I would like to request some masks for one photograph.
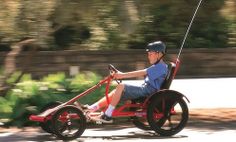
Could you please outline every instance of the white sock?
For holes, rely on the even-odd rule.
[[[99,105],[97,104],[99,103],[96,103],[90,106],[88,106],[88,109],[94,112],[100,109]]]
[[[110,104],[105,112],[105,116],[106,115],[109,117],[111,117],[113,112],[115,108],[115,107]]]

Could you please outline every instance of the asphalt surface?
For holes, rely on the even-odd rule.
[[[236,135],[236,108],[228,109],[230,108],[225,109],[190,109],[190,118],[186,127],[179,133],[173,136],[169,137],[162,137],[158,135],[151,131],[144,131],[137,128],[129,122],[115,121],[115,123],[111,125],[91,125],[85,131],[81,137],[71,142],[78,142],[97,141],[95,142],[104,141],[135,141],[133,140],[142,142],[151,141],[166,142],[164,141],[172,142],[170,141],[179,142],[188,142],[211,141],[223,141],[227,138],[227,142],[231,142],[235,141]],[[52,141],[63,142],[52,135],[48,134],[44,132],[38,127],[34,127],[18,128],[13,127],[8,129],[4,128],[0,128],[0,141],[9,142],[32,142],[45,141],[49,142]]]
[[[182,131],[175,135],[171,137],[161,137],[153,132],[151,131],[144,131],[137,128],[129,122],[115,121],[115,123],[111,125],[92,125],[85,131],[81,137],[73,141],[77,142],[84,141],[97,141],[95,142],[104,141],[141,141],[139,142],[151,141],[166,142],[164,141],[172,142],[186,142],[213,141],[221,141],[234,142],[236,138],[236,108],[235,97],[236,93],[234,86],[236,82],[236,78],[216,78],[212,79],[194,79],[174,80],[171,89],[178,91],[184,94],[189,98],[190,102],[188,105],[190,112],[189,120],[187,125]],[[15,128],[15,127],[10,128],[0,127],[0,142],[23,142],[52,141],[56,141],[60,142],[62,141],[57,139],[52,135],[48,134],[44,132],[38,127]]]

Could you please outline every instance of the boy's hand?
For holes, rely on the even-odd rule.
[[[116,74],[115,72],[113,76],[115,79],[122,79],[124,74],[125,73],[120,72],[119,70]]]

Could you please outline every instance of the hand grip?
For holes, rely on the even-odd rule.
[[[111,64],[109,64],[108,67],[109,71],[110,69],[111,75],[113,72],[117,73],[119,71]],[[121,80],[119,80],[115,79],[118,84],[119,84],[123,81]]]
[[[110,71],[114,71],[116,74],[118,71],[111,63],[110,65],[109,63],[108,68]]]

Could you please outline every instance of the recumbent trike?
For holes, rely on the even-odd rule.
[[[188,107],[185,100],[189,101],[184,95],[178,92],[173,90],[169,90],[169,88],[178,68],[179,61],[175,63],[172,62],[168,63],[168,73],[162,86],[160,90],[146,98],[140,98],[133,100],[118,107],[114,111],[112,115],[113,118],[124,117],[130,117],[134,125],[139,128],[143,130],[152,130],[162,136],[171,136],[176,134],[182,130],[185,126],[188,120]],[[37,121],[40,125],[43,130],[49,133],[55,134],[59,138],[65,140],[70,140],[78,138],[82,135],[86,128],[87,122],[94,120],[92,118],[97,116],[101,113],[95,112],[86,112],[82,105],[78,105],[77,100],[86,95],[94,91],[102,85],[106,83],[105,94],[107,99],[107,103],[111,102],[109,101],[108,95],[110,86],[113,79],[113,75],[111,73],[97,84],[75,97],[68,101],[64,103],[56,102],[52,102],[46,105],[41,111],[40,115],[32,115],[28,118],[32,121]],[[118,71],[113,65],[109,65],[110,72]]]

